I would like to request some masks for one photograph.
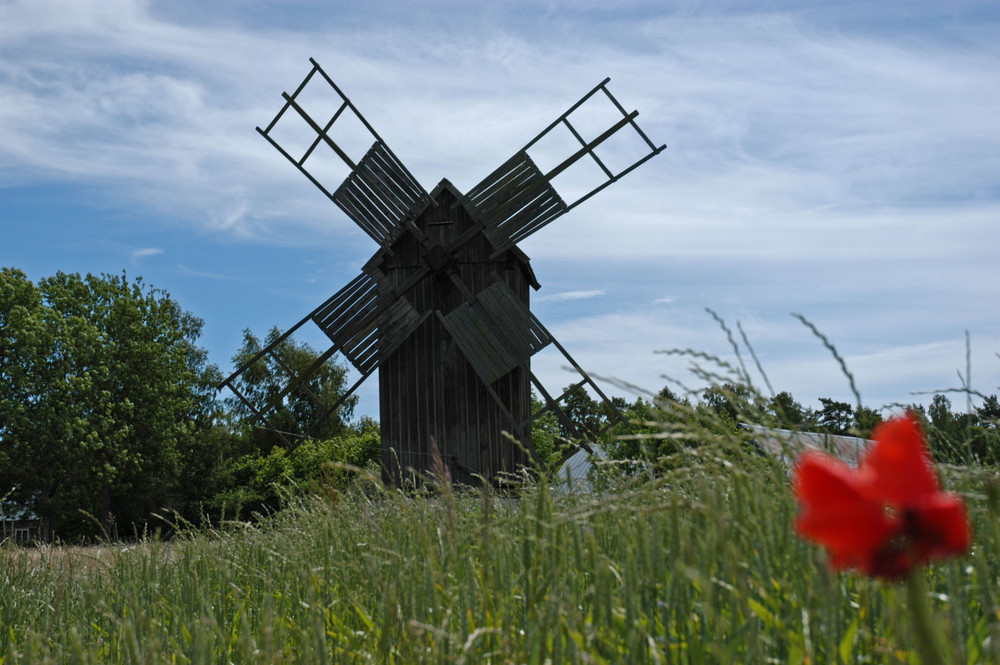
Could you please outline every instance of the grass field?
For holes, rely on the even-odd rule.
[[[130,546],[91,548],[0,549],[0,663],[564,663],[918,663],[903,589],[850,574],[831,574],[822,551],[793,535],[795,509],[785,467],[721,440],[685,453],[673,472],[647,483],[619,483],[597,494],[568,492],[532,481],[514,495],[485,490],[456,491],[443,484],[435,491],[405,494],[365,482],[338,496],[301,500],[256,526],[228,524],[210,532],[193,530],[166,543],[153,539]],[[965,495],[976,532],[972,554],[927,569],[934,607],[958,663],[1000,662],[998,518],[992,474],[979,469],[943,469],[946,484]]]

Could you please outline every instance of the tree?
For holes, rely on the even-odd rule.
[[[583,435],[594,434],[600,431],[607,419],[602,404],[593,399],[582,386],[578,385],[570,390],[563,401],[562,409],[567,417]],[[577,434],[568,430],[564,423],[560,423],[560,436],[569,439],[577,439]],[[564,391],[569,390],[571,386],[567,386]]]
[[[308,431],[311,438],[319,440],[329,439],[343,433],[357,403],[357,396],[351,396],[338,409],[320,422],[325,406],[335,404],[345,391],[347,371],[345,366],[328,360],[320,366],[304,385],[285,396],[275,410],[267,415],[269,426],[259,423],[248,407],[236,397],[227,398],[226,403],[243,429],[243,436],[253,450],[269,453],[274,446],[285,446],[285,439],[302,437]],[[318,360],[319,355],[308,343],[297,343],[290,336],[269,353],[248,367],[234,382],[237,390],[259,407],[270,404],[285,387],[289,379],[289,370],[299,377]],[[232,359],[235,366],[242,366],[261,350],[280,337],[280,330],[272,328],[263,343],[248,330],[244,330],[243,344]]]
[[[859,436],[863,438],[870,438],[872,431],[877,425],[883,421],[881,414],[877,409],[863,406],[858,406],[854,413],[854,425]]]
[[[776,419],[782,427],[790,429],[798,429],[803,427],[808,421],[808,411],[800,404],[799,404],[788,391],[783,391],[778,393],[771,399],[767,409]]]
[[[633,475],[643,470],[656,469],[664,458],[674,455],[690,443],[675,437],[659,437],[668,428],[676,430],[682,418],[690,415],[690,406],[686,400],[681,401],[665,386],[651,403],[641,398],[621,409],[627,423],[614,426],[612,441],[605,446],[609,458],[627,463],[618,465],[618,469],[626,475]]]
[[[822,407],[817,414],[818,425],[829,434],[843,435],[848,433],[854,422],[854,415],[853,408],[850,403],[837,401],[827,398],[819,398]]]
[[[703,391],[702,398],[705,406],[709,408],[726,421],[735,425],[751,417],[750,415],[757,411],[755,404],[755,395],[750,387],[742,384],[725,383],[721,385],[713,385]]]
[[[546,468],[558,460],[565,444],[561,439],[562,435],[559,419],[554,411],[548,410],[531,421],[531,439],[533,448]],[[538,413],[545,405],[533,391],[530,397],[531,410],[532,414]]]
[[[381,453],[380,430],[378,423],[369,418],[364,418],[347,426],[335,437],[323,440],[307,439],[290,454],[282,447],[276,446],[268,451],[253,450],[228,459],[219,468],[218,490],[211,503],[212,510],[225,515],[237,514],[244,518],[272,512],[281,508],[284,499],[288,496],[298,494],[328,495],[347,486],[354,478],[354,467],[363,469],[378,476]]]
[[[983,404],[978,408],[976,413],[982,426],[994,430],[1000,428],[1000,403],[996,395],[990,395],[984,399]]]
[[[951,401],[944,395],[939,393],[933,395],[931,403],[928,408],[928,416],[932,426],[942,433],[949,434],[953,434],[954,427],[957,420],[951,410]]]
[[[0,269],[0,491],[11,492],[8,499],[40,516],[45,532],[68,538],[91,535],[100,527],[108,530],[114,521],[125,533],[145,523],[153,512],[166,507],[179,507],[196,495],[198,484],[182,476],[188,458],[198,456],[201,432],[211,427],[218,412],[214,387],[220,378],[216,369],[207,364],[205,352],[195,345],[203,323],[185,311],[164,292],[121,277],[58,273],[34,286],[20,270]],[[99,524],[82,517],[88,512]]]
[[[282,497],[291,492],[316,492],[323,486],[340,486],[350,474],[329,465],[338,463],[362,467],[373,465],[377,468],[380,457],[379,425],[367,417],[354,424],[348,424],[357,403],[357,396],[350,396],[334,413],[326,414],[326,405],[333,405],[342,397],[346,388],[347,368],[328,359],[301,386],[293,389],[266,413],[267,422],[261,422],[243,401],[233,395],[225,399],[236,435],[236,442],[216,469],[213,480],[216,493],[211,503],[213,509],[229,515],[236,511],[245,516],[277,510],[282,505]],[[290,336],[251,365],[235,379],[235,388],[259,409],[270,405],[288,385],[290,374],[301,376],[319,360],[319,355],[308,343],[298,343]],[[280,331],[273,327],[262,341],[245,329],[241,347],[231,359],[240,367],[280,337]],[[299,444],[289,455],[287,448],[289,439]]]

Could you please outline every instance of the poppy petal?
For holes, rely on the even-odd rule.
[[[922,560],[965,554],[969,549],[971,542],[971,529],[962,499],[954,495],[938,492],[923,499],[907,509],[905,521],[908,536],[912,540],[914,548]]]
[[[931,494],[939,491],[939,484],[932,466],[931,456],[919,424],[914,415],[909,413],[904,416],[893,418],[878,425],[871,435],[876,442],[868,451],[861,463],[861,471],[866,477],[869,491],[872,495],[898,506],[906,505],[922,495]]]
[[[874,551],[871,557],[859,566],[863,571],[872,576],[890,580],[894,580],[905,577],[917,562],[917,556],[901,537],[889,537],[881,547]]]
[[[827,547],[832,553],[834,567],[846,567],[864,559],[887,538],[893,527],[893,522],[885,513],[880,502],[871,500],[863,494],[860,479],[857,473],[838,460],[820,453],[811,452],[804,455],[795,467],[793,484],[802,507],[796,526],[800,534]]]

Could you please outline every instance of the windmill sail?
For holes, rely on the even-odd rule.
[[[330,198],[370,236],[380,244],[385,244],[392,234],[406,222],[413,211],[427,200],[427,194],[383,142],[376,141],[352,172]]]
[[[368,274],[362,274],[318,308],[308,318],[316,324],[358,371],[365,375],[369,374],[377,368],[381,360],[393,351],[411,333],[422,323],[427,315],[421,316],[404,297],[396,297],[389,290]]]
[[[518,300],[509,287],[498,276],[493,283],[478,294],[474,303],[465,303],[440,318],[442,323],[473,368],[486,384],[492,384],[518,366],[527,369],[529,358],[550,343],[552,339],[526,306]]]
[[[568,207],[542,172],[537,167],[526,151],[522,151],[512,157],[466,195],[467,202],[476,210],[485,226],[485,233],[497,251],[502,251],[566,212]]]
[[[494,246],[495,254],[499,254],[578,205],[665,149],[665,145],[655,146],[636,123],[637,111],[627,112],[606,87],[610,79],[607,78],[573,105],[506,162],[469,191],[462,202],[475,208],[485,227],[484,232]],[[552,180],[567,170],[585,156],[589,156],[605,175],[604,182],[567,205],[552,184]],[[597,92],[602,92],[622,117],[591,141],[586,141],[570,120],[570,115],[592,99]],[[559,126],[568,130],[580,145],[579,149],[566,156],[553,168],[545,172],[539,169],[529,156],[528,151]],[[616,171],[611,170],[597,152],[599,146],[626,127],[631,128],[648,149],[628,165]]]
[[[380,245],[386,245],[393,233],[413,215],[416,210],[429,201],[429,196],[367,121],[316,61],[310,58],[313,67],[293,94],[283,93],[285,103],[265,129],[256,129],[266,139],[319,189]],[[315,117],[300,101],[300,96],[318,73],[340,99],[339,106],[329,119],[320,124],[322,118]],[[295,111],[289,117],[301,119],[314,136],[306,149],[297,158],[270,135],[290,110]],[[351,118],[355,118],[372,141],[371,146],[357,163],[331,136],[335,123]],[[310,158],[314,159],[321,145],[328,148],[352,171],[343,182],[335,186],[310,169]]]
[[[430,311],[419,315],[405,298],[396,296],[371,275],[363,273],[247,361],[220,385],[230,388],[253,416],[260,421],[269,422],[268,416],[283,408],[294,397],[304,397],[314,404],[314,416],[306,431],[292,436],[300,438],[309,435],[340,407],[364,380],[377,370],[386,357],[390,355],[431,315]],[[308,322],[312,322],[333,342],[310,366],[296,372],[281,361],[278,351],[290,336]],[[336,352],[342,354],[362,376],[334,402],[326,403],[309,388],[311,381]],[[284,374],[284,389],[256,396],[239,390],[240,376],[253,374],[261,363],[277,363]],[[290,450],[297,446],[299,440],[290,440],[285,432],[283,437]]]

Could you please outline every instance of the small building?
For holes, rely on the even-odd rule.
[[[873,442],[859,437],[773,428],[741,423],[740,428],[750,433],[753,445],[763,454],[773,456],[789,466],[793,465],[805,451],[814,450],[826,453],[853,467],[857,467],[862,455]],[[576,491],[591,492],[591,472],[595,465],[608,462],[608,455],[599,445],[588,449],[580,448],[560,466],[555,478],[555,487],[564,492],[571,487]]]
[[[41,520],[35,515],[29,511],[21,509],[10,509],[0,503],[0,543],[11,541],[20,544],[31,544],[41,540]]]

